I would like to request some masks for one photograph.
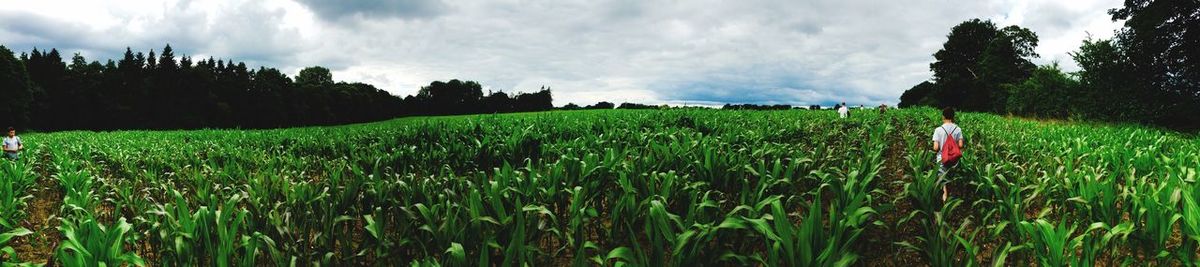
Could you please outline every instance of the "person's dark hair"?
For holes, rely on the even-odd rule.
[[[949,119],[947,120],[955,121],[955,112],[953,108],[949,107],[942,109],[942,115],[944,119]]]
[[[15,131],[15,128],[13,127],[8,127],[8,130],[6,131]]]

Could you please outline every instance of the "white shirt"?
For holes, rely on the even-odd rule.
[[[840,106],[837,111],[839,115],[840,118],[847,118],[848,116],[849,111],[847,107],[845,106]]]
[[[939,144],[939,150],[936,154],[936,158],[935,162],[941,162],[941,153],[945,143],[948,131],[953,138],[957,141],[963,141],[962,133],[962,129],[953,123],[946,123],[934,129],[933,141]]]
[[[18,150],[21,144],[21,139],[17,136],[9,137],[5,136],[3,139],[3,144],[4,150],[9,151]]]

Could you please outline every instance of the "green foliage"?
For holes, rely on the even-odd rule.
[[[1110,10],[1113,20],[1124,20],[1124,26],[1112,40],[1084,40],[1079,50],[1071,54],[1080,67],[1076,80],[1057,69],[1057,65],[1035,67],[1028,59],[1036,56],[1037,35],[1028,29],[1015,26],[999,28],[990,21],[972,20],[961,23],[953,28],[941,50],[934,54],[935,60],[929,67],[934,73],[933,79],[908,89],[901,97],[900,106],[954,107],[964,110],[1014,114],[1026,116],[1113,122],[1129,122],[1158,125],[1187,130],[1200,129],[1200,70],[1194,56],[1199,50],[1200,35],[1187,34],[1190,25],[1200,24],[1200,5],[1192,1],[1168,1],[1138,0],[1125,2],[1123,7]]]
[[[19,262],[20,258],[17,254],[14,248],[10,246],[10,242],[16,237],[25,236],[33,233],[25,228],[16,228],[14,229],[10,229],[0,234],[0,256],[5,257],[6,259],[5,263],[8,264]]]
[[[342,124],[382,120],[401,116],[543,111],[553,109],[551,89],[543,88],[535,92],[510,95],[496,91],[484,97],[477,82],[435,82],[417,95],[401,98],[369,84],[352,82],[335,82],[329,69],[319,66],[305,68],[292,80],[275,68],[249,69],[245,63],[211,58],[195,61],[187,55],[178,58],[168,44],[157,58],[152,51],[147,55],[127,49],[122,59],[105,64],[87,59],[77,52],[66,64],[56,49],[46,52],[35,50],[18,61],[10,51],[0,46],[0,91],[5,97],[0,100],[0,112],[7,114],[0,123],[24,129],[52,130],[183,129],[212,128],[271,128],[295,126]]]
[[[1056,64],[1038,67],[1029,78],[1021,83],[1003,86],[1008,92],[1006,109],[1008,113],[1032,117],[1055,118],[1066,118],[1070,116],[1076,105],[1071,96],[1076,94],[1079,89],[1078,82],[1062,72]]]
[[[73,219],[63,219],[62,224],[58,229],[63,232],[65,238],[55,254],[62,266],[119,266],[126,265],[145,266],[146,264],[142,258],[135,254],[122,248],[128,244],[132,226],[122,217],[114,227],[103,225],[94,218],[86,217],[77,221]]]
[[[28,264],[21,262],[21,257],[11,245],[14,238],[33,234],[29,229],[20,226],[20,222],[25,219],[26,215],[25,210],[27,201],[33,197],[29,194],[28,189],[34,185],[36,177],[26,163],[21,161],[0,162],[0,212],[0,257],[5,265],[23,265]]]
[[[1028,58],[1038,57],[1034,50],[1038,43],[1037,35],[1027,29],[1015,25],[999,28],[989,20],[972,19],[961,23],[952,28],[942,48],[934,54],[935,61],[929,65],[934,74],[932,84],[914,86],[901,101],[901,107],[921,105],[940,107],[955,107],[963,110],[997,112],[1005,110],[1007,92],[999,86],[1025,80],[1035,68]]]
[[[936,84],[929,81],[926,81],[914,86],[908,90],[904,91],[900,98],[900,101],[898,105],[899,108],[905,108],[921,106],[937,106],[936,97],[931,96],[931,94],[942,92],[942,89],[938,88]]]
[[[0,230],[15,229],[19,224],[19,220],[23,218],[25,204],[32,196],[28,195],[27,189],[33,185],[36,177],[27,166],[28,165],[18,162],[0,162],[0,175],[3,179],[0,183]]]
[[[1200,45],[1200,35],[1195,34],[1196,25],[1200,25],[1200,4],[1195,1],[1127,0],[1123,6],[1108,11],[1114,21],[1124,21],[1124,27],[1117,32],[1116,41],[1125,48],[1126,56],[1137,67],[1126,70],[1135,72],[1152,87],[1166,92],[1170,97],[1179,97],[1184,99],[1174,99],[1166,98],[1162,104],[1176,104],[1192,102],[1194,108],[1195,102],[1200,101],[1200,68],[1195,67],[1200,65]]]
[[[22,61],[15,57],[12,51],[0,44],[0,95],[4,96],[0,101],[0,114],[6,114],[3,119],[0,119],[1,124],[22,127],[27,127],[31,116],[29,107],[35,88]]]
[[[296,83],[301,86],[311,86],[316,87],[332,85],[334,82],[330,70],[326,68],[318,66],[310,67],[302,69],[296,77]]]
[[[1161,109],[1161,105],[1153,103],[1158,94],[1141,84],[1137,74],[1130,70],[1134,67],[1121,47],[1112,40],[1089,40],[1084,40],[1079,50],[1070,54],[1082,70],[1078,72],[1081,89],[1078,94],[1071,95],[1074,104],[1079,110],[1079,116],[1087,119],[1105,121],[1123,121],[1149,123],[1166,111]]]
[[[939,116],[936,110],[914,107],[881,114],[870,111],[843,121],[832,112],[803,110],[759,111],[680,109],[654,110],[589,110],[497,115],[408,118],[372,124],[269,130],[142,131],[33,133],[23,136],[31,147],[22,161],[0,166],[0,173],[17,177],[11,195],[20,199],[36,179],[56,179],[65,206],[56,214],[63,239],[52,262],[65,264],[88,263],[225,266],[314,265],[544,266],[549,265],[695,266],[702,265],[829,266],[870,265],[893,260],[933,266],[1194,264],[1198,229],[1195,168],[1200,162],[1195,138],[1143,128],[1036,122],[968,112],[958,115],[967,135],[963,163],[945,178],[937,174],[927,139]],[[941,200],[941,187],[950,187],[950,200]],[[17,211],[5,220],[24,222]],[[26,231],[7,229],[14,237]]]

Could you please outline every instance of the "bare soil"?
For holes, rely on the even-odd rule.
[[[919,253],[905,249],[892,243],[904,241],[914,243],[918,234],[917,227],[897,225],[899,220],[913,211],[912,202],[903,199],[904,190],[903,185],[911,181],[911,177],[907,176],[905,170],[907,163],[905,156],[905,139],[897,126],[888,137],[888,146],[884,156],[884,166],[880,176],[875,182],[877,187],[884,188],[886,194],[876,199],[876,203],[889,206],[889,208],[879,209],[877,217],[885,226],[870,225],[864,232],[858,243],[856,250],[863,254],[861,260],[857,265],[870,266],[922,266],[926,264]]]
[[[50,266],[56,265],[51,260],[56,249],[62,238],[58,229],[59,223],[57,216],[63,204],[63,193],[56,179],[50,173],[51,159],[48,153],[38,155],[39,162],[34,163],[34,169],[38,176],[37,183],[32,190],[33,197],[25,208],[29,215],[21,225],[32,231],[32,234],[15,238],[13,245],[20,260],[35,263],[41,263]]]

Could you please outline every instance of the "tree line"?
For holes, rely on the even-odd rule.
[[[127,49],[120,60],[89,61],[78,53],[65,62],[58,50],[40,51],[36,49],[18,56],[3,45],[0,49],[0,125],[43,130],[185,129],[208,128],[268,128],[352,123],[374,121],[409,115],[436,115],[550,110],[553,104],[550,90],[545,88],[535,93],[509,95],[503,92],[492,92],[484,97],[478,82],[453,80],[446,82],[436,81],[420,89],[418,95],[401,98],[368,84],[355,82],[335,82],[329,69],[317,66],[303,69],[294,79],[274,68],[249,69],[244,62],[210,58],[197,60],[188,56],[176,57],[172,48],[167,44],[157,56],[153,50],[145,54]]]
[[[1200,129],[1200,33],[1200,1],[1128,0],[1123,7],[1108,10],[1112,20],[1125,22],[1112,39],[1087,39],[1071,56],[1081,69],[1076,72],[1066,73],[1055,63],[1038,67],[1029,60],[1038,56],[1034,51],[1038,43],[1038,36],[1028,29],[1017,26],[999,27],[990,21],[975,19],[964,22],[952,28],[942,49],[934,54],[935,61],[929,66],[934,73],[932,79],[912,87],[901,95],[900,107],[917,106],[952,107],[964,110],[1049,118],[1141,123],[1188,130]]]
[[[482,90],[482,85],[473,81],[461,81],[456,79],[446,82],[436,81],[420,89],[417,95],[405,97],[401,102],[400,112],[405,115],[449,115],[544,111],[553,109],[551,89],[544,87],[533,93],[522,93],[511,95],[501,91],[490,92],[485,96]]]
[[[722,109],[733,110],[786,110],[793,109],[793,106],[784,104],[767,105],[747,104],[726,104],[722,106]],[[819,106],[817,106],[816,110],[820,110]],[[808,107],[812,110],[812,105]]]
[[[616,107],[612,102],[602,101],[595,104],[586,106],[580,106],[574,103],[569,103],[558,109],[565,110],[579,110],[602,109],[613,109]]]
[[[671,109],[672,107],[665,105],[652,105],[636,103],[623,103],[618,106],[610,102],[602,101],[593,105],[581,106],[573,103],[569,103],[557,109],[564,110],[578,110],[601,109]],[[808,109],[813,110],[820,110],[823,108],[818,105],[811,105],[806,107],[783,104],[766,105],[764,104],[732,104],[726,103],[719,109],[728,110],[757,110],[761,111],[772,110]],[[708,107],[694,106],[690,106],[686,108],[707,109],[712,109]]]

